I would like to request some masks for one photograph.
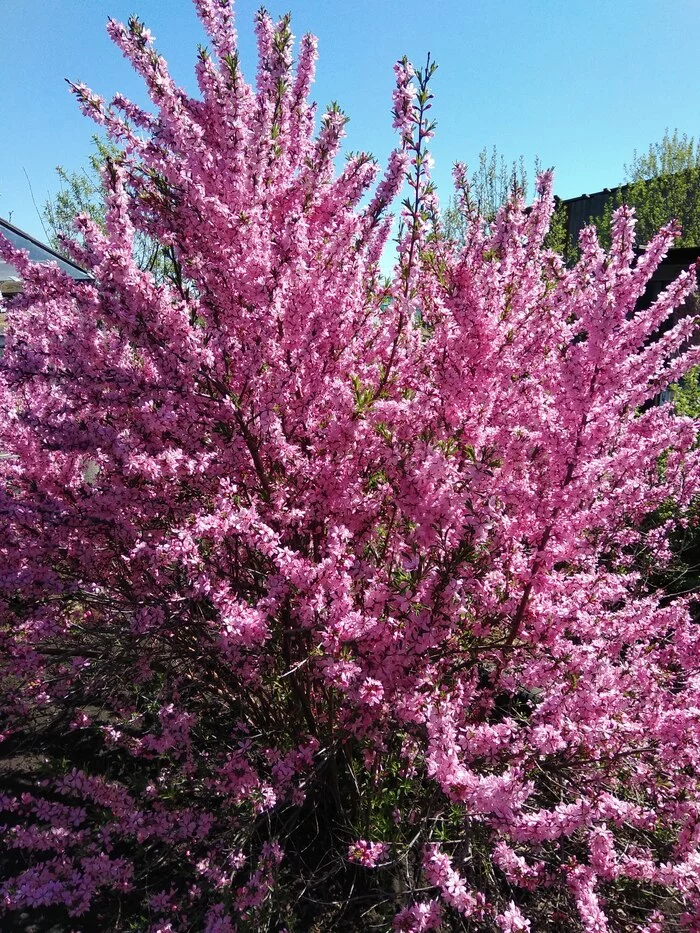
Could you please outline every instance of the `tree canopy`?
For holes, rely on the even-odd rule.
[[[551,173],[540,174],[532,206],[518,192],[489,220],[468,211],[462,245],[444,236],[430,173],[430,73],[397,61],[392,115],[398,139],[384,171],[363,151],[335,168],[346,120],[336,105],[316,120],[309,97],[317,52],[313,36],[302,37],[295,64],[289,19],[257,15],[258,69],[254,85],[241,75],[231,5],[223,0],[195,0],[211,45],[196,58],[197,97],[178,88],[142,22],[109,23],[109,34],[147,84],[152,109],[75,86],[80,107],[105,128],[120,153],[105,160],[105,218],[80,217],[69,249],[94,278],[80,284],[2,243],[26,284],[8,313],[7,351],[0,365],[0,705],[6,777],[0,798],[6,843],[0,854],[0,908],[6,921],[116,931],[393,931],[698,930],[700,809],[700,634],[687,593],[662,582],[700,481],[695,419],[648,403],[697,360],[688,319],[650,340],[695,284],[687,272],[641,312],[636,303],[676,235],[665,227],[637,259],[632,214],[623,206],[613,217],[609,250],[588,230],[571,269],[545,243],[554,205]],[[388,281],[378,271],[394,208],[401,213],[396,265]],[[172,263],[166,278],[137,261],[138,238],[159,245]]]

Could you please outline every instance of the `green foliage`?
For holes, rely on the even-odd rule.
[[[94,150],[88,158],[88,166],[76,172],[68,172],[63,166],[57,166],[56,170],[59,180],[59,190],[55,197],[46,201],[42,213],[42,218],[49,235],[49,242],[56,251],[71,258],[65,246],[65,238],[75,238],[74,221],[78,215],[87,215],[100,226],[104,227],[105,215],[105,191],[102,176],[105,167],[121,158],[122,154],[118,147],[110,142],[104,142],[96,134],[93,138]],[[159,279],[172,281],[178,284],[180,273],[173,261],[172,254],[143,234],[137,234],[134,245],[135,258],[140,268],[153,272]]]
[[[695,367],[686,374],[681,383],[673,386],[672,391],[674,407],[679,414],[695,418],[700,418],[700,367]]]
[[[630,183],[681,173],[687,169],[700,167],[700,147],[693,138],[684,134],[680,136],[677,129],[670,136],[667,128],[663,138],[660,142],[651,144],[647,152],[640,155],[635,151],[631,163],[624,165],[626,180]]]
[[[676,219],[680,225],[683,234],[677,241],[678,246],[700,246],[700,145],[692,138],[675,130],[671,135],[667,129],[661,141],[650,145],[646,153],[639,154],[635,151],[631,163],[625,165],[625,183],[614,193],[601,217],[591,218],[604,245],[609,246],[611,221],[614,210],[623,203],[635,207],[637,219],[637,241],[641,244],[647,243],[660,227]]]
[[[675,219],[680,223],[682,235],[676,244],[680,246],[692,246],[700,244],[700,212],[697,207],[700,203],[700,166],[689,167],[674,175],[661,175],[648,180],[639,180],[630,185],[625,194],[624,200],[636,208],[638,219],[637,235],[640,243],[646,243],[661,226]]]
[[[568,217],[566,208],[563,201],[557,198],[555,203],[555,207],[549,230],[546,236],[545,245],[550,249],[562,255],[566,253],[567,248],[568,226]]]
[[[57,251],[65,253],[61,240],[65,236],[73,236],[73,224],[77,215],[85,213],[103,227],[105,215],[104,192],[100,172],[109,158],[115,158],[119,152],[113,144],[104,142],[97,136],[93,136],[94,152],[89,156],[88,167],[76,172],[69,172],[60,165],[55,168],[59,179],[59,191],[55,197],[46,201],[42,212],[42,216],[49,234],[50,243]]]

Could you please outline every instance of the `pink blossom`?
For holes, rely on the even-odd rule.
[[[359,840],[348,847],[348,859],[366,867],[375,867],[378,862],[386,856],[389,847],[386,843],[372,842],[364,840]]]
[[[393,119],[398,138],[384,170],[362,149],[337,166],[348,120],[336,105],[318,118],[311,98],[317,42],[302,37],[296,57],[289,18],[256,17],[258,69],[252,84],[243,75],[229,0],[194,0],[208,39],[196,62],[197,95],[178,86],[141,21],[109,22],[109,34],[145,83],[149,107],[73,85],[80,108],[102,126],[118,152],[104,163],[105,222],[81,216],[66,247],[91,276],[80,283],[0,239],[0,250],[22,278],[23,291],[6,304],[7,342],[0,368],[0,704],[3,751],[21,774],[0,797],[8,853],[0,883],[0,926],[42,921],[49,910],[85,927],[154,923],[154,929],[256,930],[276,916],[295,929],[332,899],[359,930],[378,898],[396,930],[425,931],[460,922],[526,932],[545,901],[560,906],[553,923],[594,933],[643,923],[626,891],[639,886],[689,929],[699,928],[700,760],[700,632],[692,595],[661,585],[674,571],[680,533],[696,525],[700,479],[697,422],[653,401],[700,359],[693,318],[675,313],[697,285],[687,271],[642,309],[649,280],[679,233],[670,224],[638,254],[631,210],[616,212],[607,249],[591,227],[582,233],[576,263],[553,254],[545,241],[554,206],[552,174],[542,173],[531,205],[516,194],[488,224],[470,205],[465,167],[454,170],[465,234],[459,245],[444,237],[426,144],[432,135],[427,78],[405,59],[396,64]],[[394,270],[386,277],[382,261],[395,210],[400,216]],[[369,868],[359,897],[351,863]]]
[[[430,900],[430,901],[418,903],[404,909],[397,914],[393,921],[393,929],[399,933],[427,933],[427,931],[439,930],[442,922],[442,912],[438,900]]]
[[[507,909],[501,914],[497,916],[496,921],[500,929],[506,933],[529,933],[531,926],[530,921],[525,918],[519,909],[512,900]]]

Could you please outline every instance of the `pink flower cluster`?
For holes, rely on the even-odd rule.
[[[375,867],[379,861],[383,859],[387,854],[388,848],[387,844],[383,843],[369,842],[365,840],[359,840],[349,846],[348,853],[349,860],[365,867]]]
[[[423,866],[426,879],[430,884],[439,887],[445,902],[463,916],[469,917],[478,909],[479,901],[467,888],[465,881],[452,865],[449,856],[442,852],[438,844],[427,844],[424,850]]]

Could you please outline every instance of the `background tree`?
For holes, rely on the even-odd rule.
[[[64,240],[75,236],[75,218],[84,214],[103,227],[105,219],[105,192],[101,175],[109,158],[114,159],[119,151],[116,146],[105,142],[95,135],[93,139],[94,151],[89,157],[88,167],[75,172],[69,172],[61,166],[56,167],[59,184],[59,189],[55,197],[46,199],[42,212],[42,219],[49,236],[50,244],[60,252],[65,252]]]
[[[647,151],[640,154],[635,151],[631,163],[624,165],[624,180],[613,193],[601,216],[591,216],[590,220],[596,227],[602,242],[609,246],[612,216],[622,203],[634,208],[637,221],[637,239],[640,244],[646,244],[662,226],[674,220],[679,222],[681,233],[676,246],[700,246],[700,147],[693,138],[674,130],[671,135],[667,129],[661,141],[650,145]],[[568,256],[575,257],[576,244],[567,243]]]
[[[523,155],[509,163],[494,145],[490,151],[485,147],[479,152],[477,168],[466,179],[459,199],[452,198],[448,206],[443,213],[443,220],[446,236],[462,242],[469,222],[469,216],[478,214],[489,223],[493,222],[499,209],[506,204],[511,197],[519,193],[524,197],[528,197],[528,175]],[[536,160],[535,171],[539,171],[539,166]]]
[[[442,216],[444,235],[459,244],[464,244],[466,233],[475,217],[480,216],[488,225],[493,223],[499,211],[514,197],[522,197],[527,201],[533,192],[530,188],[524,155],[509,163],[494,145],[490,152],[486,147],[480,151],[478,168],[470,175],[459,164],[457,168],[458,194],[452,197]],[[554,211],[546,239],[548,248],[563,254],[566,247],[566,212],[557,198]],[[540,159],[535,158],[535,175],[541,171]]]
[[[650,145],[648,151],[642,154],[635,153],[630,164],[625,165],[625,188],[623,192],[624,202],[634,207],[638,218],[638,235],[641,242],[647,242],[661,226],[675,219],[681,225],[681,235],[677,245],[700,246],[700,148],[693,138],[674,130],[671,136],[667,130],[661,141]]]
[[[94,135],[93,139],[94,151],[88,158],[88,167],[74,172],[69,172],[61,166],[55,167],[59,182],[59,190],[55,197],[45,201],[42,213],[44,228],[48,230],[50,245],[59,252],[69,257],[70,247],[65,244],[73,241],[76,235],[76,219],[85,217],[104,229],[106,214],[106,189],[104,179],[105,172],[124,155],[116,143]],[[153,272],[159,280],[166,280],[175,273],[170,253],[163,245],[144,234],[138,232],[134,239],[134,255],[139,268]]]

